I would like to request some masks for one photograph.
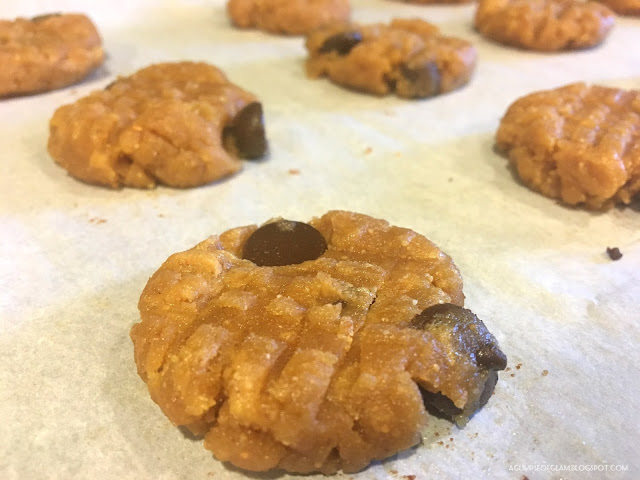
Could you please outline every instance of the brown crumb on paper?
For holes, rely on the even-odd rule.
[[[623,256],[618,247],[607,247],[606,250],[607,255],[608,255],[611,260],[616,261],[622,258],[622,256]]]
[[[93,224],[102,224],[107,222],[107,220],[103,218],[94,217],[89,219],[89,222]]]
[[[289,169],[288,172],[291,175],[298,175],[300,174],[300,170],[298,169]]]
[[[522,363],[518,363],[520,364],[517,364],[515,368],[517,369],[515,370],[519,370],[522,366]]]
[[[548,369],[547,371],[546,369],[542,371],[542,376],[547,376],[549,374]]]
[[[364,151],[363,153],[366,154],[370,154],[372,151],[373,150],[372,147],[367,147]]]
[[[416,475],[404,475],[403,478],[407,480],[414,480],[416,479]]]

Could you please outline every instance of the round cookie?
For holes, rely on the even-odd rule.
[[[496,147],[504,152],[524,183],[535,191],[570,205],[582,205],[591,209],[602,209],[617,204],[629,204],[640,189],[640,90],[627,91],[599,86],[589,86],[581,82],[556,89],[533,93],[519,99],[510,106],[502,120],[496,136]]]
[[[48,91],[70,85],[81,80],[103,63],[104,57],[100,36],[90,19],[83,14],[48,14],[29,19],[19,18],[12,21],[0,19],[0,97]]]
[[[461,276],[451,259],[422,235],[364,215],[342,211],[332,211],[307,223],[276,219],[262,226],[239,227],[213,236],[189,250],[172,255],[149,280],[139,300],[141,321],[130,329],[138,372],[147,385],[152,398],[175,425],[182,425],[204,438],[205,445],[217,458],[245,469],[259,471],[278,468],[293,472],[354,472],[367,466],[372,460],[385,458],[418,443],[427,417],[425,403],[462,426],[488,400],[497,380],[497,371],[506,368],[506,359],[493,336],[473,313],[461,307],[464,300]]]
[[[475,48],[467,41],[453,37],[442,36],[436,26],[420,19],[395,19],[389,24],[360,25],[356,24],[336,25],[315,31],[307,37],[306,45],[309,55],[306,66],[308,76],[312,78],[326,76],[336,83],[349,88],[378,95],[384,95],[394,91],[398,96],[409,98],[423,98],[448,92],[467,84],[475,68],[477,54]]]
[[[594,1],[564,0],[480,0],[475,14],[475,27],[484,36],[499,43],[526,49],[542,51],[553,51],[583,49],[598,45],[605,39],[615,22],[614,14],[608,7]]]
[[[124,187],[151,188],[159,184],[182,188],[203,185],[232,174],[242,167],[239,157],[256,158],[264,155],[267,149],[261,105],[252,94],[231,83],[219,68],[203,63],[180,62],[151,65],[128,77],[121,77],[104,89],[56,110],[50,122],[48,149],[51,156],[74,177],[85,182],[115,188]]]
[[[299,35],[306,34],[318,28],[338,22],[348,22],[350,15],[349,0],[229,0],[227,7],[228,13],[234,25],[240,28],[255,28],[278,34]]]
[[[624,15],[640,15],[640,0],[598,0],[603,3],[617,13]]]

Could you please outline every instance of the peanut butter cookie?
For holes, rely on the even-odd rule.
[[[80,14],[50,14],[31,18],[19,18],[12,21],[0,19],[0,97],[10,96],[48,91],[69,85],[81,80],[103,63],[104,57],[101,39],[95,27],[89,18]]]
[[[519,99],[509,107],[502,120],[496,136],[496,147],[505,153],[524,183],[532,189],[570,205],[582,205],[591,209],[602,209],[617,204],[628,204],[640,190],[640,90],[628,91],[579,83],[552,90],[537,92]]]
[[[257,28],[268,32],[280,34],[299,35],[306,34],[318,28],[338,22],[348,22],[350,15],[349,0],[228,0],[227,11],[234,25],[240,28]]]
[[[395,19],[388,25],[383,24],[365,25],[352,24],[331,26],[314,32],[307,37],[306,44],[309,55],[307,62],[307,74],[313,78],[327,76],[336,83],[354,89],[378,95],[384,95],[394,91],[398,96],[409,98],[423,98],[451,91],[465,85],[469,80],[474,70],[477,56],[475,48],[465,40],[440,35],[438,27],[419,19]]]
[[[614,14],[609,8],[595,1],[563,0],[480,0],[475,14],[475,28],[486,37],[497,42],[525,49],[544,51],[552,51],[582,49],[599,45],[605,38],[615,23]]]
[[[213,236],[189,250],[172,255],[150,279],[138,302],[142,321],[131,328],[137,367],[155,402],[175,425],[183,425],[204,438],[205,445],[218,459],[248,470],[262,471],[277,468],[293,472],[354,472],[367,466],[372,460],[385,458],[418,443],[427,417],[425,403],[462,425],[488,400],[497,380],[497,371],[506,368],[506,359],[493,336],[473,313],[461,307],[464,301],[461,276],[451,259],[422,235],[361,214],[333,210],[307,223],[277,219],[264,225],[240,227]]]
[[[598,0],[603,3],[617,13],[625,15],[640,15],[640,0]]]
[[[61,107],[54,114],[50,122],[49,152],[56,162],[76,178],[85,182],[115,188],[124,187],[151,188],[159,184],[177,187],[193,187],[209,183],[238,171],[243,166],[239,158],[257,158],[265,154],[267,149],[261,105],[252,94],[231,83],[219,69],[204,63],[181,62],[151,65],[128,77],[121,77],[102,91],[96,91],[72,104]]]

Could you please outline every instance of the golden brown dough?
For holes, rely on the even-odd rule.
[[[570,205],[581,205],[593,209],[607,208],[615,204],[628,204],[640,190],[640,90],[628,91],[600,86],[578,83],[556,89],[533,93],[519,99],[510,106],[502,120],[496,136],[496,147],[505,153],[525,184],[534,190]]]
[[[422,391],[445,400],[445,409],[461,424],[487,400],[506,360],[493,337],[472,313],[457,306],[464,302],[461,276],[450,258],[422,235],[364,215],[333,210],[307,224],[277,220],[262,226],[241,227],[213,236],[189,250],[171,256],[150,279],[138,302],[142,321],[131,328],[137,367],[154,400],[174,424],[187,426],[194,433],[205,436],[205,445],[219,459],[249,470],[280,468],[294,472],[352,472],[420,442],[420,430],[427,420]],[[282,236],[295,239],[283,243]]]
[[[475,28],[486,37],[497,42],[526,49],[542,51],[552,51],[582,49],[596,46],[604,40],[613,26],[615,21],[613,12],[602,4],[592,1],[585,2],[577,0],[480,0],[475,15]]]
[[[475,67],[477,55],[475,48],[467,41],[454,37],[443,36],[435,25],[419,19],[395,19],[389,24],[360,25],[356,24],[338,25],[315,31],[307,37],[306,45],[309,55],[306,66],[308,75],[313,78],[327,76],[335,83],[354,89],[378,95],[384,95],[394,91],[398,96],[409,98],[423,98],[452,91],[468,83]]]
[[[598,0],[602,3],[606,5],[610,8],[617,13],[625,15],[640,15],[640,0]]]
[[[51,14],[32,18],[19,18],[12,21],[0,19],[0,97],[48,91],[69,85],[81,80],[103,63],[104,57],[100,36],[90,19],[83,14]]]
[[[350,14],[349,0],[229,0],[227,7],[228,13],[234,25],[240,28],[257,28],[271,33],[295,35],[306,34],[318,28],[338,22],[348,22]]]
[[[266,141],[262,127],[262,109],[255,96],[229,82],[221,70],[204,63],[180,62],[151,65],[128,77],[121,77],[106,88],[56,110],[50,122],[49,152],[56,162],[76,178],[85,182],[115,188],[125,186],[141,188],[153,188],[157,183],[175,187],[192,187],[205,184],[232,174],[242,167],[238,156],[257,157],[266,151]],[[237,118],[245,119],[242,133],[250,148],[240,148],[234,135],[225,135],[235,127]]]

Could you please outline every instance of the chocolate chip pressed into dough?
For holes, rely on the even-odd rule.
[[[86,15],[53,13],[40,15],[32,18],[18,18],[14,20],[0,20],[0,97],[28,94],[53,90],[75,83],[83,79],[104,62],[104,55],[100,35],[91,20]]]
[[[450,417],[461,425],[485,402],[506,359],[482,323],[470,311],[460,308],[464,301],[461,276],[451,259],[422,235],[361,214],[333,210],[306,223],[275,219],[262,226],[238,227],[213,236],[189,250],[172,255],[150,279],[138,302],[142,321],[131,328],[136,365],[153,399],[175,425],[182,425],[204,438],[204,444],[218,459],[248,470],[261,471],[277,468],[292,472],[353,472],[365,468],[372,460],[385,458],[420,442],[420,431],[429,418],[424,405],[429,394],[442,396],[445,406],[456,410]],[[283,260],[282,251],[298,249],[309,253]],[[273,243],[285,243],[273,260]],[[457,338],[456,330],[467,332]]]
[[[615,16],[609,8],[595,1],[567,0],[480,0],[475,15],[475,27],[484,36],[499,43],[526,49],[542,51],[574,50],[593,47],[599,44],[607,37],[615,22]]]
[[[56,110],[50,122],[49,151],[54,160],[76,178],[85,182],[115,188],[124,187],[151,188],[159,184],[183,188],[206,184],[237,172],[242,166],[241,158],[259,158],[265,154],[268,146],[264,128],[262,107],[255,96],[230,82],[221,70],[209,64],[193,62],[178,62],[151,65],[127,77],[120,77],[104,89]]]
[[[535,92],[516,100],[508,109],[502,119],[496,135],[496,148],[505,154],[524,184],[535,191],[569,205],[583,206],[590,209],[605,209],[617,204],[629,204],[640,191],[640,91],[577,83],[555,89]]]
[[[370,25],[348,24],[336,25],[320,29],[307,36],[306,45],[309,55],[306,66],[308,76],[312,78],[326,76],[339,85],[377,95],[383,95],[394,92],[399,96],[407,98],[423,98],[448,92],[459,88],[468,82],[474,70],[477,56],[475,48],[465,40],[441,35],[437,27],[425,21],[417,19],[393,19],[390,24],[376,24]]]

